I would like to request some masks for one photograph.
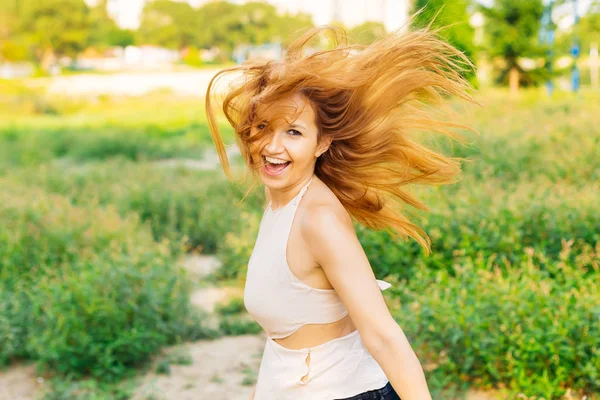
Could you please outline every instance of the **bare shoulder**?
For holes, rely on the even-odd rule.
[[[354,231],[351,216],[339,200],[327,185],[318,179],[305,196],[306,201],[300,226],[303,235],[312,239],[321,237],[324,235],[329,235],[341,229]]]

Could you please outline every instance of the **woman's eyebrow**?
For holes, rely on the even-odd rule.
[[[296,128],[307,129],[304,125],[300,124],[290,124],[289,126],[292,128]]]

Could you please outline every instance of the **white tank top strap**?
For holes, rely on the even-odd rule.
[[[298,206],[299,203],[304,194],[308,188],[314,177],[314,174],[309,181],[309,182],[305,184],[296,196],[285,205],[275,210],[272,209],[272,201],[269,201],[268,205],[267,206],[267,210],[274,213],[278,213],[282,210],[286,208],[291,205],[295,207]]]
[[[313,179],[314,175],[313,175],[307,184],[305,184],[298,194],[295,197],[292,201],[294,206],[298,206],[299,203],[303,196],[304,195]]]

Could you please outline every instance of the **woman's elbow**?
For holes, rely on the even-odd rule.
[[[366,349],[373,355],[388,351],[392,348],[399,346],[402,347],[408,343],[403,331],[393,318],[390,318],[390,320],[378,326],[374,326],[361,336]]]

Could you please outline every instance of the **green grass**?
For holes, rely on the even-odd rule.
[[[108,159],[117,157],[138,161],[172,158],[202,158],[204,151],[212,146],[201,99],[178,97],[168,92],[160,91],[141,98],[129,97],[96,96],[89,98],[72,99],[46,95],[42,89],[35,90],[11,81],[4,82],[0,92],[0,174],[15,167],[45,164],[57,159],[63,159],[79,162]],[[221,120],[220,125],[224,140],[232,144],[232,129]]]
[[[259,225],[264,199],[259,189],[244,199],[245,189],[227,181],[221,172],[159,167],[152,161],[167,158],[198,158],[211,144],[200,99],[179,98],[163,91],[140,99],[100,97],[84,102],[48,98],[38,91],[14,87],[0,91],[0,115],[0,183],[3,187],[0,218],[0,357],[6,364],[16,358],[30,358],[67,375],[73,369],[96,378],[98,382],[124,377],[169,342],[215,335],[199,325],[194,329],[194,314],[185,308],[187,292],[185,281],[172,265],[182,252],[192,249],[218,254],[224,265],[211,279],[242,281]],[[467,147],[441,140],[429,143],[468,160],[460,183],[442,188],[413,188],[431,209],[418,221],[433,239],[433,254],[427,257],[414,242],[394,241],[389,235],[357,227],[358,235],[377,277],[395,283],[389,291],[393,314],[411,340],[420,358],[436,366],[426,373],[434,393],[459,391],[468,386],[505,388],[510,396],[522,395],[558,399],[568,390],[590,395],[600,392],[600,294],[596,283],[600,277],[600,118],[600,94],[587,91],[580,94],[558,93],[550,100],[542,90],[524,91],[515,99],[502,89],[481,93],[482,108],[459,111],[463,121],[479,130],[480,136],[467,133]],[[258,325],[237,315],[244,307],[239,300],[221,306],[221,334],[258,333]],[[109,396],[114,386],[85,389]],[[232,143],[232,130],[223,130],[227,143]],[[66,384],[56,392],[72,390],[74,384]],[[115,327],[108,337],[104,327]],[[177,292],[170,285],[181,285]]]

